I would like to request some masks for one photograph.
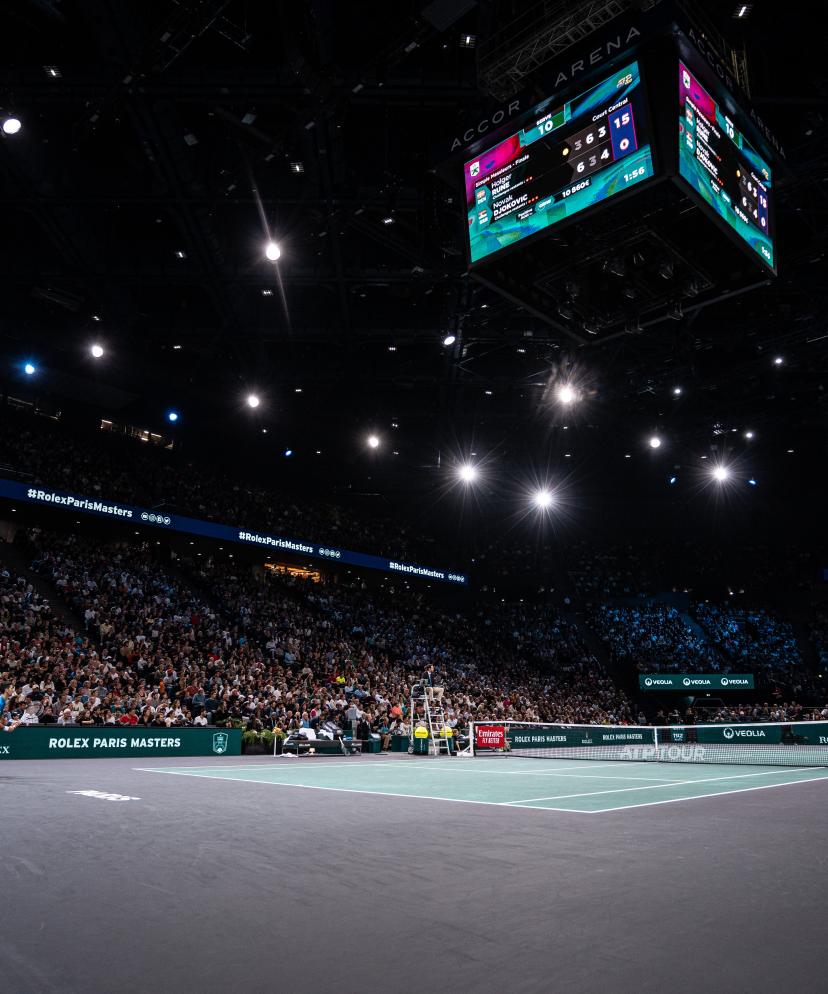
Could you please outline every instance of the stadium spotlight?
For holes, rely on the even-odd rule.
[[[678,478],[675,476],[671,476],[668,481],[671,486],[675,485],[677,482]]]
[[[754,437],[754,432],[751,430],[747,430],[744,434],[745,439],[750,440],[752,440],[755,436]]]
[[[286,458],[290,458],[293,454],[293,450],[290,448],[286,448],[284,451],[284,455]]]
[[[757,486],[757,480],[752,477],[747,480],[748,485],[752,486],[753,487]]]
[[[443,340],[443,346],[450,346],[455,343],[457,337],[453,334],[447,334]]]
[[[676,396],[681,396],[683,391],[681,386],[675,386],[672,391],[673,395]]]
[[[267,243],[265,250],[265,256],[270,261],[277,261],[281,255],[280,247],[272,240]]]
[[[662,442],[659,436],[655,435],[650,438],[648,444],[653,449],[657,449],[661,446]]]
[[[101,358],[104,354],[104,349],[100,344],[96,343],[90,347],[90,351],[91,355],[95,358]]]
[[[476,466],[469,464],[465,464],[460,466],[457,472],[459,479],[464,483],[469,484],[475,482],[479,476],[479,472]]]
[[[379,437],[373,434],[367,437],[367,442],[368,446],[372,449],[376,449],[379,447],[380,443]]]
[[[576,390],[569,384],[564,384],[558,388],[556,396],[559,402],[565,405],[573,403],[577,398]]]
[[[780,366],[784,363],[784,359],[781,355],[777,355],[773,360],[774,365],[779,366]]]
[[[3,120],[2,129],[5,134],[11,136],[19,133],[22,127],[22,123],[17,117],[10,116]]]
[[[30,362],[25,362],[23,369],[25,374],[29,376],[34,375],[36,371],[36,366]]]
[[[712,471],[712,475],[715,480],[720,483],[726,481],[730,475],[729,469],[723,465],[717,465]]]
[[[248,406],[254,409],[260,405],[260,398],[255,394],[251,394],[246,397],[246,402]]]
[[[553,494],[547,489],[538,489],[532,496],[533,504],[539,509],[547,509],[553,504]]]
[[[172,410],[167,413],[167,418],[169,422],[174,423],[179,420],[179,415],[176,411]]]

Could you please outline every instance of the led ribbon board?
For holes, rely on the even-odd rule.
[[[379,570],[405,578],[411,577],[466,586],[469,578],[462,572],[405,562],[301,539],[290,538],[263,531],[254,531],[234,525],[202,520],[171,513],[143,508],[105,499],[60,491],[47,487],[0,478],[0,498],[67,511],[76,514],[89,514],[130,525],[150,526],[154,528],[258,547],[263,551],[300,554],[314,559]]]
[[[771,269],[775,270],[775,249],[771,218],[772,175],[770,167],[752,146],[730,117],[699,82],[684,63],[679,62],[679,173],[710,209]]]
[[[537,106],[524,128],[464,165],[470,260],[474,264],[507,247],[536,234],[653,176],[654,170],[639,63],[633,62],[596,86],[560,106],[551,107],[551,99]]]

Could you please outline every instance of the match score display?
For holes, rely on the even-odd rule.
[[[774,235],[772,229],[771,197],[772,177],[770,166],[752,146],[733,120],[704,88],[684,63],[679,62],[679,175],[689,183],[692,189],[725,224],[756,253],[765,265],[775,271]]]
[[[464,165],[470,260],[473,264],[511,245],[540,232],[647,179],[655,174],[639,62],[633,62],[592,88],[560,106],[551,107],[551,100],[537,106],[524,128]]]

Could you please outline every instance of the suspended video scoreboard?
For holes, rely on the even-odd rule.
[[[684,62],[679,62],[679,173],[690,185],[694,193],[772,270],[776,264],[771,216],[772,175],[770,165],[758,152],[739,128],[731,115],[711,95]]]
[[[614,20],[531,77],[532,93],[547,92],[542,101],[531,104],[522,93],[453,139],[453,157],[438,170],[448,179],[462,173],[468,260],[473,277],[541,315],[561,302],[568,276],[574,272],[590,290],[590,299],[607,301],[607,310],[637,309],[623,300],[656,299],[652,286],[629,287],[624,299],[614,299],[589,270],[589,262],[610,251],[622,254],[638,237],[640,244],[628,252],[646,260],[645,229],[654,234],[646,244],[662,248],[661,273],[676,272],[676,300],[690,286],[689,296],[735,286],[734,273],[745,270],[745,284],[777,271],[777,255],[774,216],[774,158],[784,154],[768,128],[754,112],[727,62],[722,62],[705,37],[688,23],[681,24],[671,4]],[[662,265],[670,255],[689,264]],[[609,323],[596,305],[597,324]],[[619,265],[597,271],[619,274]],[[710,222],[728,237],[719,239]],[[687,211],[688,197],[699,211]],[[580,331],[592,332],[584,319]]]
[[[555,107],[552,99],[537,106],[525,126],[483,154],[467,162],[464,167],[468,222],[470,261],[475,262],[542,231],[653,176],[653,159],[639,64],[633,61],[575,98]]]

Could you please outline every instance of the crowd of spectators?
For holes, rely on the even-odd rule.
[[[255,483],[253,467],[242,481],[239,475],[186,457],[183,453],[109,431],[79,432],[46,419],[4,410],[0,425],[0,475],[10,470],[38,484],[62,490],[152,508],[163,508],[191,516],[382,555],[434,562],[436,541],[411,527],[378,514],[361,515],[334,504],[280,492],[269,479]]]
[[[717,604],[705,602],[695,604],[693,611],[694,617],[718,652],[723,662],[723,668],[733,672],[753,672],[759,674],[766,685],[782,686],[789,689],[798,697],[815,690],[813,676],[803,664],[802,656],[791,625],[763,609],[745,608],[731,603]]]
[[[713,672],[724,668],[720,657],[713,646],[693,628],[675,607],[649,602],[630,606],[599,605],[591,614],[591,623],[596,632],[605,643],[614,661],[622,665],[634,665],[639,672]]]
[[[828,607],[818,607],[814,612],[810,625],[810,640],[817,658],[819,670],[824,673],[828,673]]]
[[[707,708],[695,708],[695,723],[725,724],[779,722],[793,722],[811,720],[828,721],[828,704],[813,706],[805,706],[797,703],[781,701],[774,703],[767,702],[752,704],[724,705]]]
[[[659,548],[645,543],[619,545],[610,543],[599,545],[584,540],[569,545],[566,550],[569,577],[578,593],[589,602],[597,602],[611,598],[652,594],[663,588],[660,577],[663,566],[662,556]]]
[[[730,603],[718,604],[703,602],[692,605],[691,614],[683,614],[676,608],[654,600],[638,603],[617,605],[599,604],[590,613],[590,623],[607,647],[613,661],[623,666],[633,666],[638,672],[715,673],[750,673],[756,675],[758,687],[789,694],[799,701],[823,692],[817,677],[806,665],[790,624],[761,609],[746,609]]]
[[[463,726],[472,718],[620,723],[634,720],[629,703],[585,647],[576,629],[548,606],[500,603],[466,612],[443,612],[421,592],[402,587],[370,590],[361,582],[319,585],[276,577],[244,567],[197,560],[190,579],[156,561],[152,547],[123,544],[100,545],[79,537],[33,532],[34,566],[82,622],[82,630],[54,626],[49,608],[24,581],[5,573],[1,682],[17,688],[9,711],[32,699],[45,705],[40,722],[166,726],[237,723],[251,729],[279,727],[286,733],[306,726],[322,732],[357,720],[369,733],[408,732],[411,686],[433,662],[446,689],[444,701],[449,725]]]

